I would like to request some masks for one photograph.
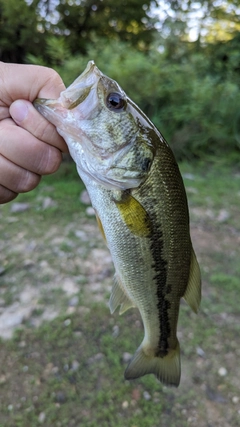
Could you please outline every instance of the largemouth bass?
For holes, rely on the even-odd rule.
[[[109,248],[116,271],[115,279],[109,304],[112,314],[120,305],[120,314],[132,307],[137,307],[141,314],[145,333],[143,341],[130,362],[125,372],[125,379],[134,379],[153,372],[163,384],[178,386],[180,381],[180,351],[177,336],[177,328],[180,300],[183,297],[195,313],[197,312],[201,297],[201,283],[199,266],[192,246],[189,228],[189,217],[187,200],[183,182],[176,162],[171,150],[161,134],[146,116],[125,93],[117,83],[101,73],[91,60],[85,70],[56,100],[37,99],[34,104],[38,111],[57,127],[59,134],[63,136],[76,163],[78,172],[89,193],[99,226]]]

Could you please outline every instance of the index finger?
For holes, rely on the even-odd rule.
[[[29,101],[23,100],[15,100],[11,105],[9,110],[11,116],[15,122],[17,124],[26,130],[33,135],[33,137],[54,146],[63,152],[69,152],[66,144],[62,137],[59,135],[54,125],[49,122],[39,113],[37,111]]]

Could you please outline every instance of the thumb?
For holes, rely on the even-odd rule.
[[[11,105],[9,109],[12,118],[16,124],[26,130],[38,139],[49,144],[54,146],[64,152],[68,151],[65,143],[61,136],[57,133],[55,126],[48,122],[43,116],[39,114],[33,106],[32,103],[26,100],[15,100]]]

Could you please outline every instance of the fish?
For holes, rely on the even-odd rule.
[[[115,270],[115,277],[109,303],[111,314],[119,307],[119,315],[134,306],[140,311],[144,329],[144,338],[125,370],[125,378],[129,380],[138,378],[148,374],[153,374],[165,385],[178,387],[181,375],[180,347],[177,335],[177,329],[181,298],[184,298],[193,311],[197,313],[201,299],[201,275],[199,265],[192,244],[190,233],[188,204],[183,180],[171,148],[162,135],[150,120],[126,94],[117,82],[102,73],[93,61],[89,61],[85,70],[57,99],[36,99],[33,106],[50,122],[55,125],[60,135],[65,139],[81,179],[87,188],[100,230],[111,254]]]

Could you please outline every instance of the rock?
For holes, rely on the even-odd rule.
[[[118,325],[114,325],[113,328],[112,336],[116,338],[119,334],[119,326]]]
[[[74,232],[76,237],[80,239],[82,240],[80,241],[89,241],[89,237],[87,233],[85,231],[81,230],[75,230],[75,232]]]
[[[69,316],[75,313],[76,311],[76,307],[70,306],[70,308],[69,306],[65,312],[65,314]]]
[[[81,314],[85,315],[89,313],[90,312],[90,308],[88,307],[83,306],[79,306],[78,311],[79,314]]]
[[[45,197],[42,202],[42,208],[43,210],[53,207],[57,206],[57,203],[50,197]]]
[[[129,352],[124,352],[122,356],[122,359],[124,363],[129,363],[132,357],[132,354],[128,353]]]
[[[213,401],[214,402],[222,403],[226,403],[227,401],[219,392],[214,390],[207,386],[206,390],[206,394],[209,400]]]
[[[56,402],[61,403],[65,403],[67,399],[66,396],[66,394],[64,392],[60,391],[58,391],[55,396],[55,398]]]
[[[88,359],[88,364],[92,365],[93,364],[97,362],[98,362],[104,358],[104,354],[100,353],[97,353],[97,354],[93,356]]]
[[[124,401],[122,404],[122,408],[125,409],[127,409],[129,405],[128,401]]]
[[[143,394],[144,399],[148,401],[151,400],[151,396],[148,391],[144,391]]]
[[[10,208],[10,212],[13,213],[23,212],[28,210],[29,208],[30,210],[31,205],[28,203],[12,203],[11,207]]]
[[[229,219],[230,215],[230,213],[226,210],[225,209],[221,209],[219,212],[219,213],[216,219],[217,219],[217,221],[221,223],[227,221]]]
[[[132,390],[132,397],[134,401],[138,401],[141,397],[141,394],[139,389],[137,388],[136,388]]]
[[[91,203],[91,201],[88,193],[87,190],[83,190],[80,196],[80,200],[83,204],[90,205]]]
[[[186,189],[188,193],[194,194],[198,194],[198,190],[194,187],[187,187]]]
[[[72,322],[71,323],[71,319],[67,319],[63,322],[64,324],[64,326],[70,326]]]
[[[18,217],[14,216],[8,216],[10,217],[6,218],[6,221],[11,224],[12,223],[18,222],[19,221]]]
[[[35,309],[36,302],[39,296],[39,290],[35,288],[30,286],[26,286],[19,294],[19,300],[21,304],[26,304],[24,305],[31,304],[34,306]]]
[[[205,357],[205,353],[203,349],[199,347],[197,347],[196,351],[198,356],[202,357],[203,359]]]
[[[4,275],[6,271],[4,267],[0,266],[0,276]]]
[[[191,212],[197,217],[201,219],[213,219],[215,218],[215,214],[214,214],[213,210],[212,210],[208,208],[195,207],[191,209]]]
[[[89,216],[94,216],[95,214],[95,213],[94,209],[90,206],[86,209],[86,214]]]
[[[29,259],[25,259],[23,262],[23,267],[26,269],[30,269],[35,266],[35,262],[34,264],[33,260]]]
[[[227,369],[224,367],[220,367],[222,368],[219,368],[218,372],[219,376],[221,376],[222,377],[227,375]]]
[[[11,305],[5,308],[4,312],[0,314],[0,336],[3,338],[7,339],[11,338],[15,329],[20,325],[21,325],[24,320],[29,318],[34,308],[34,306],[32,305],[22,306],[17,302],[16,302]]]
[[[44,422],[46,419],[46,414],[43,412],[41,412],[38,417],[39,424],[40,423],[44,423]]]
[[[75,295],[76,296],[74,296],[69,300],[68,305],[71,307],[76,307],[78,305],[79,301],[79,297]]]
[[[1,375],[0,378],[0,385],[2,385],[6,383],[7,379],[6,375]]]
[[[184,173],[183,176],[185,179],[194,180],[196,179],[195,175],[194,175],[190,173]]]
[[[69,296],[71,296],[79,292],[79,286],[75,281],[75,280],[69,277],[66,277],[64,281],[62,283],[62,288],[66,293]]]
[[[80,365],[78,361],[76,360],[75,359],[72,363],[71,369],[73,370],[71,371],[77,371]]]

